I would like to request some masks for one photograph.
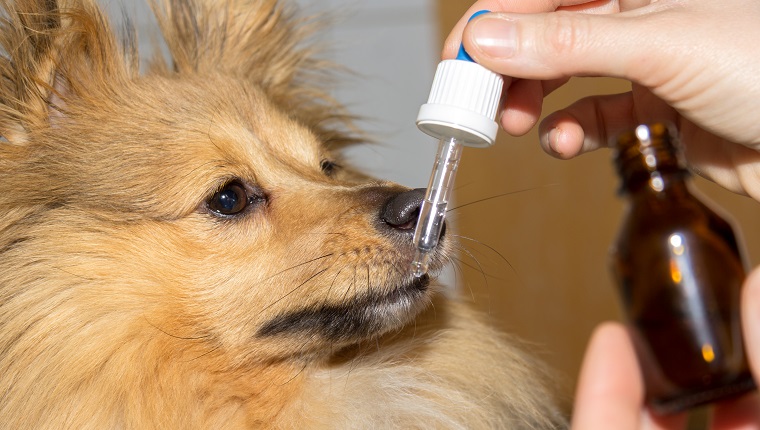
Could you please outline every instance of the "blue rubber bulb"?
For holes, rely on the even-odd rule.
[[[456,58],[458,60],[468,61],[471,62],[476,62],[472,58],[466,51],[464,47],[463,42],[459,48],[458,54]],[[468,20],[468,22],[474,18],[480,15],[491,12],[488,10],[481,10],[474,13]]]

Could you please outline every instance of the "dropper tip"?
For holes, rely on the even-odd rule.
[[[411,264],[412,272],[415,277],[421,277],[427,273],[430,261],[430,253],[422,251],[418,249],[415,253],[414,259]]]

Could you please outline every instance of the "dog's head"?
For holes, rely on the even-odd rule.
[[[0,35],[3,46],[0,133],[0,320],[4,327],[0,346],[10,355],[23,352],[16,336],[47,336],[53,331],[73,337],[107,334],[114,350],[134,338],[162,339],[191,353],[224,356],[235,363],[316,355],[396,329],[408,322],[428,302],[428,278],[414,278],[409,267],[413,254],[412,233],[422,194],[386,182],[368,181],[345,167],[338,150],[353,141],[344,112],[314,83],[324,66],[312,58],[302,36],[312,23],[299,21],[274,0],[231,2],[173,0],[153,5],[172,60],[157,60],[141,75],[131,37],[121,44],[91,1],[3,1],[7,19]],[[99,354],[104,345],[73,341],[60,343],[61,354]],[[438,254],[433,266],[440,267],[444,256]]]

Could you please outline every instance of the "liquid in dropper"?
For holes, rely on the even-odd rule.
[[[439,241],[444,225],[446,210],[452,194],[454,181],[463,146],[458,140],[452,137],[440,140],[438,152],[424,200],[421,205],[419,218],[415,229],[414,242],[417,249],[412,264],[413,275],[419,277],[427,273],[432,255]]]

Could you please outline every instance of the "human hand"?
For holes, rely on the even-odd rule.
[[[632,343],[626,329],[619,323],[605,323],[595,331],[587,349],[579,378],[571,427],[578,430],[608,430],[613,424],[615,429],[624,430],[642,429],[663,430],[685,429],[686,415],[656,416],[644,407],[644,389]],[[757,381],[760,374],[760,267],[745,280],[742,299],[742,320],[746,347],[751,369]],[[710,429],[717,430],[760,429],[760,398],[756,392],[737,399],[720,403],[713,408]]]
[[[642,122],[669,121],[678,126],[685,144],[685,156],[692,169],[728,189],[760,200],[760,122],[755,117],[760,108],[760,9],[758,0],[480,0],[474,4],[449,35],[443,54],[444,58],[454,57],[461,39],[470,55],[480,64],[513,79],[508,80],[508,96],[501,120],[502,127],[512,135],[524,134],[538,122],[544,97],[565,83],[571,76],[609,76],[627,79],[633,83],[631,92],[618,95],[588,97],[546,117],[539,128],[540,141],[545,151],[560,158],[570,158],[606,145],[622,131],[631,129]],[[467,24],[467,18],[474,12],[483,8],[496,12],[477,17]]]

